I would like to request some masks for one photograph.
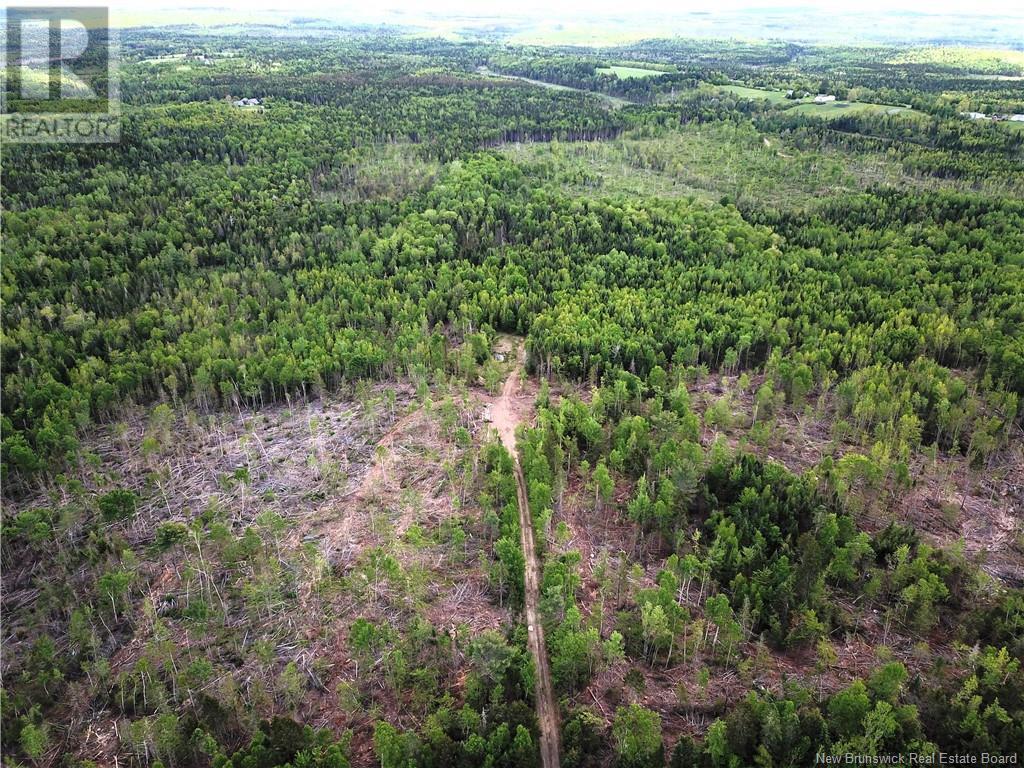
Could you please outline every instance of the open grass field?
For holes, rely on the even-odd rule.
[[[792,112],[827,118],[831,118],[853,114],[884,114],[923,117],[923,113],[913,109],[904,107],[864,102],[837,101],[824,104],[802,103],[793,107]]]
[[[629,79],[653,77],[668,74],[663,71],[630,66],[625,66],[613,65],[608,67],[599,67],[596,71],[601,74],[607,74],[614,75],[620,79]]]
[[[815,104],[810,97],[799,99],[787,99],[784,91],[755,88],[741,85],[729,84],[731,85],[712,86],[718,90],[730,92],[740,97],[755,100],[765,100],[774,105],[781,105],[798,113],[824,117],[835,117],[840,115],[873,113],[882,114],[898,114],[924,116],[921,112],[905,107],[865,102],[837,101],[824,104]]]
[[[732,84],[728,85],[716,86],[717,89],[727,91],[743,98],[758,100],[766,100],[774,104],[781,104],[791,100],[787,100],[784,91],[762,89]]]

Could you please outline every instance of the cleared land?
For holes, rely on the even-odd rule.
[[[621,79],[629,79],[653,77],[668,74],[666,71],[629,66],[613,65],[608,67],[599,67],[596,71],[600,74],[607,74],[614,75]]]
[[[719,90],[730,92],[744,98],[758,100],[766,100],[774,104],[782,104],[787,102],[798,103],[797,101],[791,100],[786,98],[785,92],[776,90],[762,89],[730,84],[728,85],[714,86]]]
[[[880,114],[925,117],[924,113],[914,109],[905,107],[864,102],[837,101],[823,104],[804,103],[794,106],[791,112],[829,118],[839,117],[852,114]]]
[[[807,151],[785,144],[780,138],[763,136],[750,126],[712,125],[688,125],[653,139],[629,133],[616,140],[572,143],[509,144],[501,150],[543,177],[555,181],[573,193],[590,196],[651,195],[666,197],[694,197],[715,201],[726,195],[740,201],[751,196],[781,205],[804,205],[826,195],[865,188],[875,183],[936,187],[942,182],[907,176],[898,162],[879,153],[846,154],[838,150]]]
[[[182,666],[197,658],[209,661],[210,673],[195,684],[197,696],[218,696],[225,704],[222,728],[231,735],[274,715],[294,714],[354,732],[351,750],[354,765],[373,765],[372,730],[377,716],[410,728],[429,714],[422,706],[424,692],[441,685],[459,699],[472,666],[471,642],[487,632],[504,634],[521,621],[496,595],[485,568],[490,537],[478,502],[479,447],[492,433],[481,417],[483,403],[493,399],[483,388],[431,389],[416,397],[408,386],[359,388],[353,393],[230,413],[208,415],[161,409],[147,416],[141,409],[118,424],[99,429],[87,444],[95,458],[75,479],[86,490],[99,491],[113,485],[135,491],[142,500],[133,518],[110,524],[122,543],[141,555],[133,570],[138,599],[124,608],[101,641],[113,648],[109,675],[130,690],[148,684],[147,696],[161,695],[145,671],[157,659]],[[56,738],[61,753],[114,766],[123,736],[114,706],[92,710],[88,679],[73,680],[66,713],[70,719],[89,718],[88,734],[72,730]],[[11,657],[26,654],[34,641],[31,610],[38,599],[32,567],[7,568],[3,607]],[[73,509],[78,491],[65,491],[57,499],[43,493],[8,505],[7,514],[41,508]],[[168,548],[158,543],[172,529],[186,532]],[[439,673],[426,680],[414,671],[423,666]]]

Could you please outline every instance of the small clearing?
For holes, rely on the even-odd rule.
[[[791,100],[787,99],[785,93],[781,91],[755,88],[746,86],[729,84],[731,85],[714,86],[719,90],[727,91],[743,98],[754,100],[765,100],[775,104],[782,104],[788,101],[798,104],[799,100]]]
[[[620,79],[639,79],[664,75],[669,73],[665,71],[638,67],[630,66],[611,65],[606,67],[599,67],[595,70],[598,74],[613,75]]]

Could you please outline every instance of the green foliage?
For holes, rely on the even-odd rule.
[[[349,768],[347,740],[335,741],[327,731],[315,731],[288,718],[276,717],[271,720],[262,722],[248,746],[235,752],[224,752],[215,747],[212,764],[216,768],[231,768],[235,766],[259,766],[267,768],[283,768],[288,765],[297,766],[301,765],[313,768]]]
[[[500,535],[493,545],[493,561],[490,574],[500,602],[508,600],[515,609],[522,605],[524,597],[525,560],[520,541],[520,523],[516,485],[512,458],[500,443],[492,443],[485,448],[484,459],[486,470],[485,493],[482,499],[485,510],[495,506],[499,519]]]
[[[131,490],[114,490],[105,494],[98,499],[97,503],[104,520],[109,521],[124,520],[134,515],[136,510],[138,498]]]
[[[581,768],[595,764],[603,747],[604,727],[603,721],[592,710],[580,709],[573,712],[571,716],[563,720],[562,735],[562,764],[569,768]]]
[[[42,760],[48,745],[48,732],[45,724],[38,724],[34,721],[40,719],[39,710],[35,710],[24,718],[20,729],[19,744],[21,750],[25,756],[34,761]]]
[[[475,454],[472,420],[459,420],[458,398],[481,383],[495,392],[506,371],[490,355],[497,332],[526,336],[527,373],[540,379],[537,419],[519,440],[531,521],[545,557],[541,605],[554,684],[571,702],[606,664],[628,667],[625,694],[639,701],[618,708],[609,734],[596,714],[577,709],[564,718],[564,764],[663,765],[660,717],[642,706],[661,668],[698,687],[721,717],[701,740],[679,740],[673,766],[810,765],[817,751],[1019,751],[1022,732],[1022,599],[1018,590],[991,590],[962,558],[929,548],[912,528],[895,523],[870,537],[857,522],[918,482],[924,451],[931,465],[961,460],[973,473],[999,467],[1019,431],[1024,380],[1024,213],[1020,159],[1024,133],[958,117],[959,110],[1024,111],[1015,82],[964,76],[969,71],[1019,77],[1012,61],[961,52],[948,59],[896,50],[823,48],[779,42],[647,41],[613,51],[549,50],[338,29],[313,37],[298,20],[286,34],[125,29],[123,141],[112,145],[4,145],[2,438],[4,610],[14,648],[4,674],[1,746],[12,765],[77,747],[94,713],[119,722],[121,761],[135,764],[345,768],[349,743],[286,718],[258,719],[330,698],[384,766],[528,766],[538,764],[533,665],[520,624],[504,634],[431,625],[423,565],[399,558],[451,541],[453,573],[482,564],[500,614],[515,618],[524,603],[525,573],[513,457],[497,442]],[[184,438],[219,410],[239,416],[337,391],[367,391],[382,380],[390,416],[406,384],[426,407],[435,393],[445,446],[465,456],[464,517],[438,531],[407,525],[404,548],[380,539],[341,566],[311,544],[296,563],[281,506],[264,471],[233,454],[216,478],[224,500],[182,522],[157,520],[193,447]],[[942,651],[912,676],[894,661],[827,697],[839,642],[877,612],[904,647],[925,637]],[[717,701],[722,668],[750,684],[759,637],[778,648],[813,647],[818,695],[792,687]],[[832,455],[800,476],[744,453],[750,440],[765,450],[794,417],[801,432],[831,421]],[[332,625],[354,671],[308,656],[277,661],[296,600]],[[580,522],[592,532],[636,531],[599,569],[566,547]],[[836,93],[834,106],[795,104],[785,90]],[[258,93],[265,109],[234,109],[224,97]],[[941,642],[950,627],[969,647],[958,652]],[[541,88],[494,72],[561,86]]]
[[[624,768],[651,768],[662,765],[664,761],[660,718],[658,714],[635,704],[617,708],[612,727],[612,733],[615,741],[618,760],[618,764]]]
[[[173,521],[158,524],[156,531],[156,536],[154,542],[154,548],[158,551],[162,552],[182,544],[188,539],[189,533],[188,529],[184,524]]]

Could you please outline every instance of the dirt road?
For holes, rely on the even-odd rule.
[[[587,94],[600,100],[608,107],[614,110],[633,104],[628,99],[586,89],[579,88],[528,78],[523,76],[499,73],[491,70],[485,66],[476,68],[479,74],[511,80],[516,80],[552,90],[565,91]]]
[[[491,409],[491,419],[503,444],[513,457],[516,480],[521,532],[521,543],[525,558],[525,606],[529,648],[534,658],[537,675],[535,694],[540,733],[540,749],[543,768],[559,768],[560,740],[559,713],[554,695],[542,626],[538,612],[540,570],[523,474],[519,462],[516,447],[515,429],[519,422],[523,404],[518,391],[524,353],[519,350],[517,364],[505,382],[501,395]]]

